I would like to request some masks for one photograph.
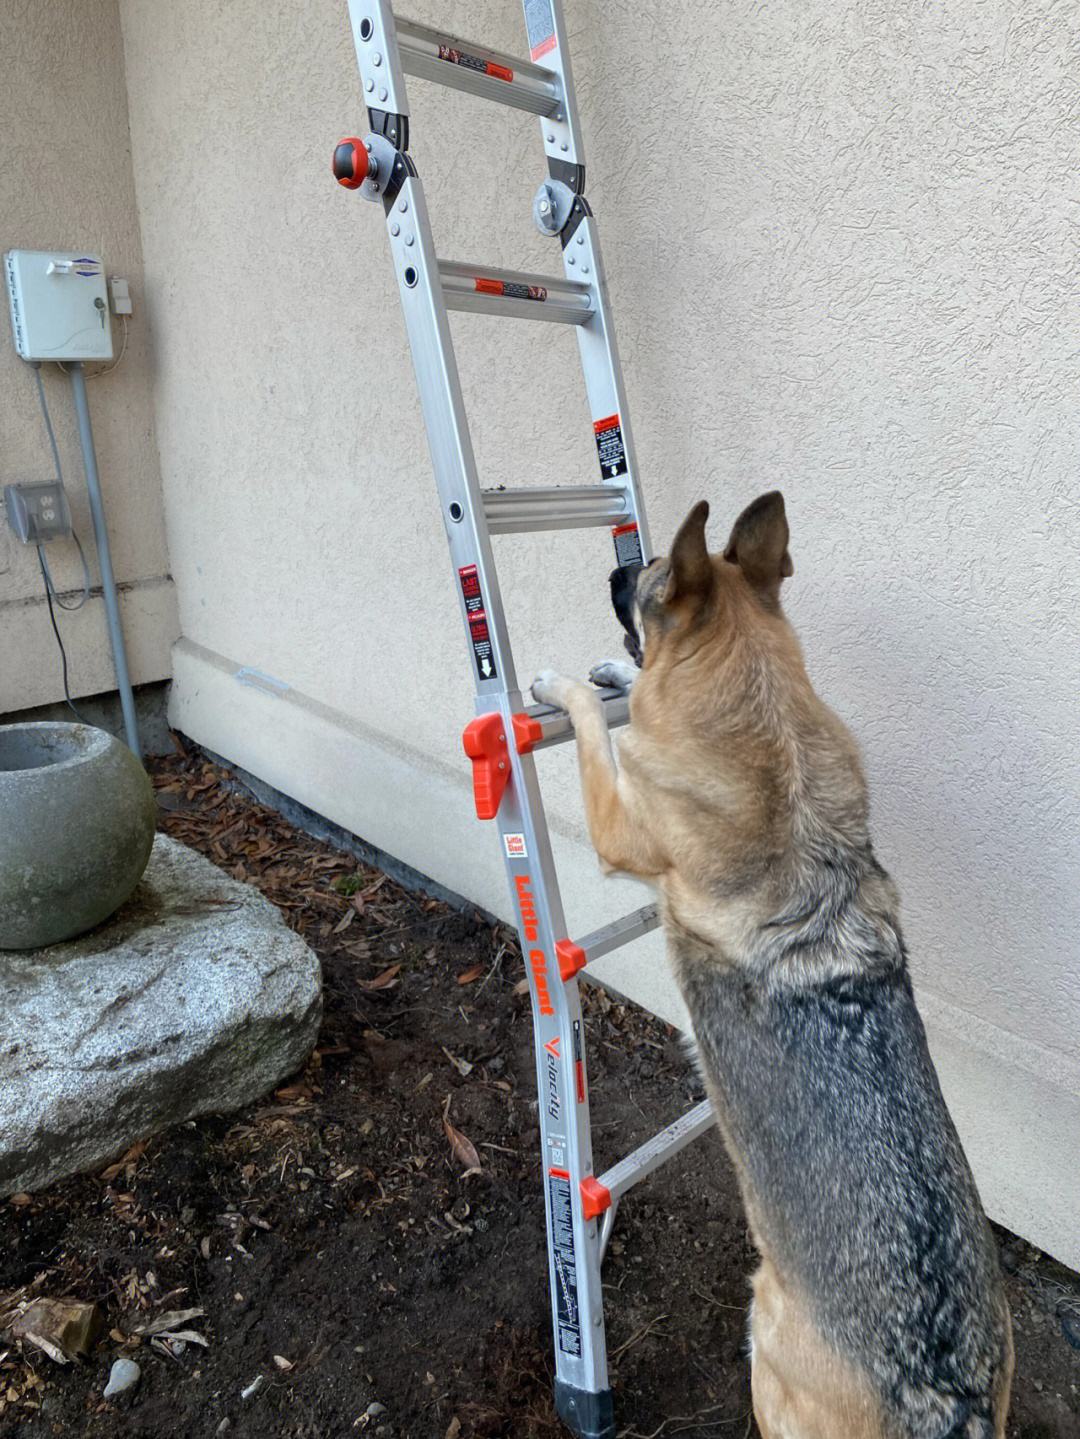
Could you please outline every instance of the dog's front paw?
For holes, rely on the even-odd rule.
[[[610,659],[593,666],[589,673],[590,682],[595,686],[613,688],[625,693],[629,691],[640,671],[634,665],[614,659]]]
[[[547,669],[536,676],[531,685],[532,694],[537,703],[565,709],[568,696],[576,682]]]

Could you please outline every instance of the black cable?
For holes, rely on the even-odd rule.
[[[89,723],[76,707],[70,695],[67,654],[57,624],[53,603],[52,591],[41,547],[38,545],[37,549],[45,590],[49,616],[55,638],[61,654],[63,686],[66,703],[81,724]]]
[[[65,603],[60,597],[53,582],[51,572],[40,545],[38,547],[39,560],[42,565],[46,586],[57,606],[66,611],[73,612],[82,608],[90,598],[91,580],[86,555],[80,540],[72,525],[71,536],[78,550],[83,572],[82,597],[74,604]],[[52,453],[57,481],[63,492],[65,488],[58,446],[48,406],[47,399],[41,375],[41,362],[33,362],[39,403]]]

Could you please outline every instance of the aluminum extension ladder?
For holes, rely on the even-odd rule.
[[[600,1266],[619,1200],[630,1187],[712,1125],[710,1105],[704,1101],[601,1176],[593,1173],[588,1093],[578,976],[584,965],[657,927],[657,907],[652,903],[575,941],[568,937],[533,754],[573,736],[565,712],[524,703],[515,673],[491,546],[491,535],[581,527],[610,526],[620,566],[648,558],[648,536],[594,219],[583,196],[585,169],[560,0],[523,0],[531,60],[523,61],[393,15],[388,0],[349,0],[350,17],[371,134],[338,142],[332,167],[338,182],[383,206],[476,684],[476,717],[465,728],[464,745],[472,764],[477,815],[497,822],[531,986],[556,1366],[555,1397],[559,1416],[581,1439],[605,1439],[616,1434],[606,1355]],[[533,216],[541,231],[561,240],[564,279],[441,260],[435,254],[422,187],[408,149],[409,110],[404,81],[407,73],[538,115],[549,172],[534,201]],[[600,483],[575,487],[481,489],[469,434],[447,315],[451,309],[575,325],[597,450]],[[605,690],[601,700],[610,725],[627,722],[628,698]]]

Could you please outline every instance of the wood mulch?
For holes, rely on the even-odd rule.
[[[96,1439],[233,1439],[339,1439],[362,1433],[388,1439],[555,1439],[564,1432],[552,1412],[550,1337],[529,1004],[516,935],[482,915],[406,889],[376,869],[301,832],[246,792],[228,772],[178,740],[178,754],[153,766],[163,828],[270,898],[323,960],[326,1006],[318,1047],[304,1070],[244,1112],[203,1118],[137,1145],[100,1172],[0,1203],[0,1302],[44,1296],[96,1304],[102,1327],[87,1356],[62,1366],[27,1339],[0,1338],[0,1435],[23,1439],[73,1435]],[[604,1270],[612,1375],[622,1439],[753,1435],[744,1336],[752,1252],[731,1171],[716,1136],[707,1136],[647,1181],[622,1207]],[[1009,1439],[1076,1439],[1080,1434],[1080,1280],[1015,1237],[999,1232],[1017,1330],[1018,1373]],[[589,987],[586,1002],[598,1168],[643,1140],[700,1096],[676,1035],[660,1022]],[[131,1394],[106,1402],[101,1393],[117,1355],[138,1361],[142,1380]]]

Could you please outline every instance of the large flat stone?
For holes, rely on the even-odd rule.
[[[258,1098],[302,1063],[314,1044],[321,1013],[321,976],[318,958],[255,889],[233,880],[195,852],[159,834],[143,879],[128,902],[107,922],[84,936],[43,949],[0,954],[0,1196],[39,1189],[65,1175],[95,1167],[139,1139],[200,1114],[229,1111]]]

